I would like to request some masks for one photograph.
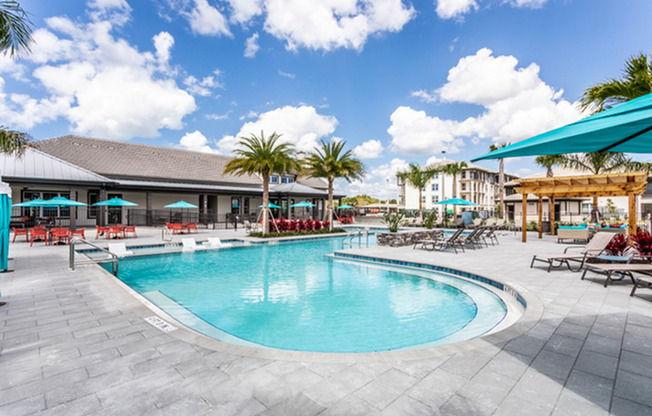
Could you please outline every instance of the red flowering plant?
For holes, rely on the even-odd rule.
[[[314,230],[318,231],[319,230],[322,228],[322,224],[320,220],[315,220],[313,226],[314,224]]]
[[[638,233],[632,235],[633,245],[642,257],[651,258],[652,256],[652,236],[649,231],[638,231]]]
[[[627,237],[622,234],[617,234],[611,241],[607,246],[606,249],[609,254],[615,256],[622,256],[626,250],[629,246],[629,241]]]

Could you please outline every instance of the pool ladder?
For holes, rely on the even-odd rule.
[[[341,249],[358,247],[359,248],[365,247],[369,247],[369,230],[365,229],[352,232],[347,232],[347,236],[342,239]],[[362,240],[364,236],[364,241]]]
[[[118,275],[119,265],[119,259],[117,255],[111,252],[80,237],[75,237],[70,240],[69,253],[69,266],[71,270],[75,270],[76,265],[92,264],[107,263],[111,263],[111,272],[116,276]],[[86,244],[110,256],[108,258],[94,259],[89,258],[81,260],[76,260],[75,255],[76,251],[74,247],[78,244]]]

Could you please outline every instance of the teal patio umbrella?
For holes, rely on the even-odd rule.
[[[187,202],[182,200],[180,201],[166,205],[165,208],[179,208],[183,209],[188,208],[188,209],[193,208],[198,208],[198,206]]]
[[[92,204],[94,206],[111,206],[115,207],[130,206],[139,206],[137,205],[139,204],[128,201],[122,199],[122,198],[115,197],[110,199]]]
[[[15,204],[11,205],[14,207],[21,207],[28,208],[41,207],[45,200],[41,199],[33,199],[35,200],[30,200]]]
[[[346,204],[342,205],[341,205],[336,208],[338,209],[354,209],[354,207],[350,205]]]
[[[473,159],[473,162],[480,160],[527,156],[575,153],[604,152],[652,153],[652,94],[648,94],[570,124],[538,135]]]
[[[301,201],[301,202],[293,204],[290,206],[294,208],[299,207],[305,208],[310,207],[315,207],[315,204],[310,203],[305,201]]]
[[[272,203],[268,203],[268,207],[271,208],[279,208],[281,207],[276,204]],[[262,204],[257,207],[262,208],[263,208],[263,205]]]
[[[46,207],[57,207],[55,208],[78,206],[87,206],[87,204],[69,199],[65,197],[54,197],[50,199],[43,201],[39,206]],[[59,212],[59,226],[61,226],[61,218]]]
[[[444,208],[446,208],[446,205],[469,206],[479,206],[479,204],[474,203],[470,201],[465,200],[461,198],[453,198],[442,201],[435,203],[437,204],[444,205]],[[444,217],[445,224],[446,223],[446,217]]]
[[[8,270],[9,233],[9,229],[11,218],[11,201],[10,194],[3,192],[0,195],[0,270],[4,272]]]

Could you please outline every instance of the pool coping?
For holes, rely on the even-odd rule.
[[[99,265],[90,265],[99,269],[108,283],[118,286],[137,300],[143,306],[136,309],[136,313],[145,320],[152,318],[152,313],[175,327],[172,331],[166,332],[174,338],[206,348],[211,350],[264,359],[305,362],[332,363],[399,362],[451,355],[461,351],[469,351],[493,345],[500,345],[530,330],[543,316],[543,304],[539,298],[520,285],[503,281],[498,278],[488,278],[460,268],[452,269],[447,267],[445,269],[476,276],[510,288],[520,295],[527,306],[519,320],[508,327],[480,337],[464,341],[438,346],[377,352],[351,353],[334,353],[295,351],[267,348],[254,348],[220,341],[202,334],[186,326],[174,318]],[[402,261],[388,256],[361,256],[355,253],[355,256],[382,259],[386,261]],[[423,262],[409,262],[429,268],[433,266],[440,267],[433,263]],[[346,254],[351,250],[339,250],[334,253]],[[356,259],[344,258],[351,261]]]

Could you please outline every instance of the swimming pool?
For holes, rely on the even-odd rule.
[[[120,279],[179,321],[201,333],[228,342],[255,347],[318,352],[365,352],[394,350],[436,345],[477,337],[489,331],[502,321],[506,313],[505,303],[491,291],[469,281],[442,274],[326,257],[340,248],[341,238],[320,238],[307,241],[286,242],[216,250],[125,258],[120,263]]]

